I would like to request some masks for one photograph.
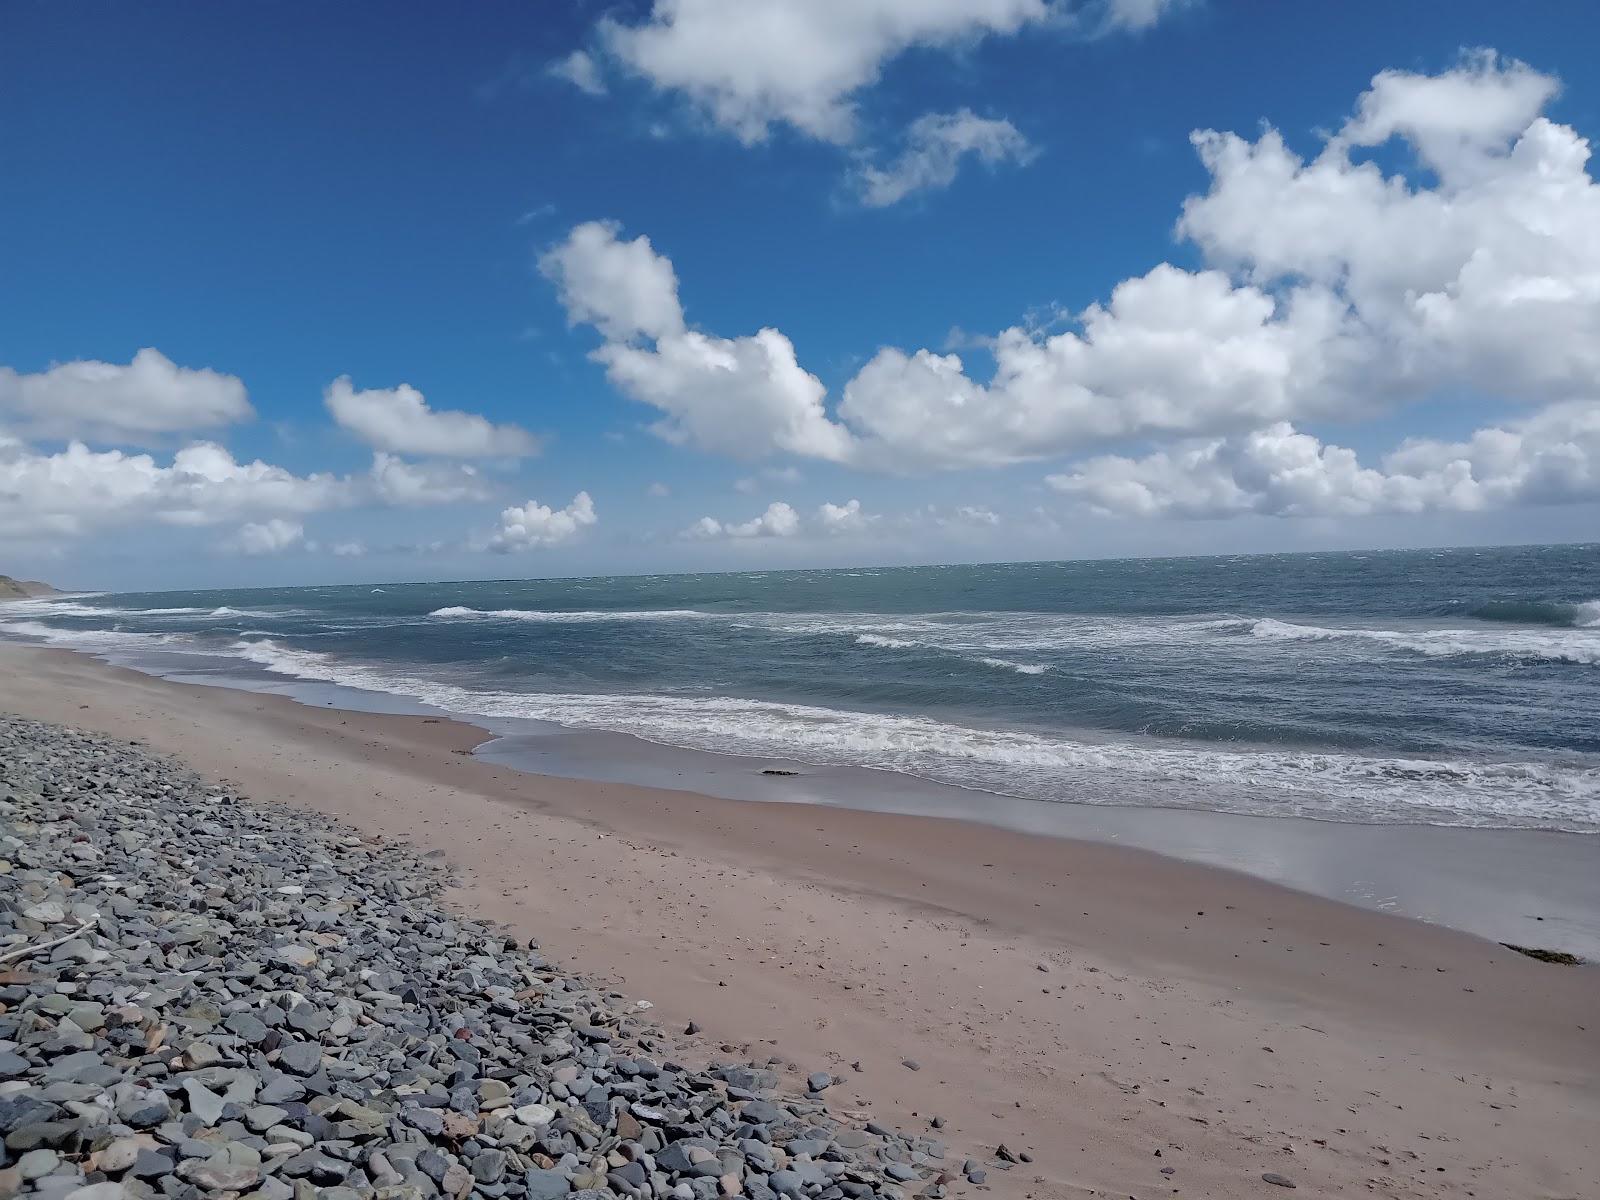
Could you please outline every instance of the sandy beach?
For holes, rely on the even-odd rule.
[[[997,1194],[1037,1197],[1278,1194],[1262,1174],[1280,1174],[1306,1195],[1581,1197],[1600,1192],[1600,974],[1534,962],[1483,939],[1124,847],[1017,833],[956,820],[758,802],[527,774],[472,757],[483,731],[448,721],[311,708],[277,696],[173,684],[63,651],[0,643],[0,708],[145,742],[248,794],[337,816],[369,833],[442,850],[464,875],[458,904],[539,939],[549,953],[650,1003],[668,1031],[699,1025],[675,1050],[686,1063],[731,1053],[802,1075],[824,1069],[844,1076],[835,1103],[910,1129],[938,1118],[954,1152],[990,1152],[1001,1142],[1031,1159],[988,1181]]]

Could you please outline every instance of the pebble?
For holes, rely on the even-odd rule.
[[[1280,1174],[1273,1172],[1263,1173],[1261,1177],[1264,1182],[1280,1187],[1292,1189],[1298,1187],[1292,1180]]]
[[[133,743],[0,714],[0,853],[11,903],[0,905],[0,954],[35,946],[55,926],[97,919],[62,945],[16,958],[0,996],[0,1124],[6,1135],[0,1194],[55,1200],[477,1200],[723,1200],[902,1200],[944,1154],[942,1144],[839,1118],[820,1097],[835,1082],[827,1071],[808,1076],[805,1099],[779,1094],[778,1059],[686,1069],[655,1057],[664,1040],[638,1003],[558,968],[531,943],[442,903],[453,872],[442,856],[360,836],[318,815],[253,802]],[[945,1196],[943,1174],[919,1194]]]

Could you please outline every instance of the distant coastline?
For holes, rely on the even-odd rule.
[[[0,600],[23,599],[34,599],[64,594],[52,585],[41,581],[15,579],[7,575],[0,575]]]

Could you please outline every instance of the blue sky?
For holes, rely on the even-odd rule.
[[[862,0],[859,5],[713,0],[620,4],[123,5],[18,2],[0,9],[0,568],[105,586],[468,576],[1576,539],[1600,529],[1600,295],[1596,189],[1575,148],[1600,129],[1600,11],[1589,5],[1304,5],[1144,0]],[[1237,134],[1235,160],[1208,168],[1189,141],[1197,128]],[[448,453],[436,453],[440,411],[481,418]],[[326,397],[343,376],[367,415],[340,421]],[[228,467],[173,460],[195,441],[225,448]]]

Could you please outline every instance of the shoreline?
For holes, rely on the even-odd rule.
[[[58,649],[0,645],[11,711],[141,739],[261,798],[307,807],[445,852],[467,875],[458,904],[536,935],[561,959],[652,1001],[667,1025],[696,1020],[724,1044],[768,1050],[806,1070],[842,1065],[851,1097],[885,1119],[912,1123],[938,1111],[957,1145],[1007,1140],[1032,1152],[1037,1178],[990,1181],[1041,1195],[1133,1194],[1175,1182],[1154,1174],[1151,1150],[1165,1147],[1186,1195],[1262,1194],[1261,1171],[1295,1174],[1313,1196],[1368,1185],[1390,1195],[1456,1195],[1475,1178],[1488,1195],[1582,1194],[1595,1186],[1593,1132],[1600,1109],[1600,974],[1539,964],[1467,934],[1337,903],[1252,878],[1112,844],[1034,837],[950,819],[743,800],[528,774],[471,757],[482,731],[442,719],[312,708],[281,696],[172,683]]]
[[[455,712],[406,695],[278,673],[263,666],[215,668],[208,656],[136,653],[69,645],[49,646],[174,683],[278,696],[315,708],[449,720],[482,732],[474,757],[529,773],[575,781],[639,785],[731,800],[810,805],[954,820],[1011,832],[1132,847],[1198,865],[1232,871],[1324,898],[1464,931],[1497,943],[1572,954],[1588,962],[1600,961],[1600,835],[1552,829],[1395,822],[1365,823],[1289,813],[1268,814],[1173,805],[1033,799],[942,782],[905,772],[691,748],[627,732],[567,727],[542,720]]]

